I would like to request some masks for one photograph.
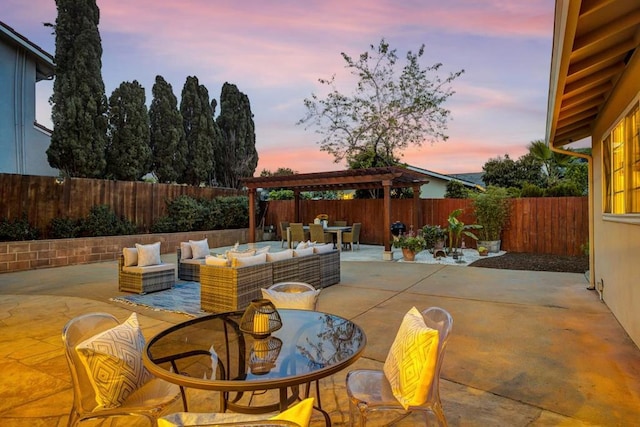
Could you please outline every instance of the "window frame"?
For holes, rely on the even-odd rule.
[[[601,139],[602,193],[602,214],[604,220],[619,222],[640,224],[640,167],[634,165],[640,165],[640,115],[640,95],[637,95],[632,101],[622,112]],[[622,166],[617,168],[615,150],[611,141],[614,133],[621,125],[624,135],[619,147],[622,151],[623,159]],[[612,212],[617,204],[615,195],[622,193],[623,212]],[[616,179],[622,180],[622,191],[616,189]],[[615,176],[616,171],[621,171],[621,176]],[[637,212],[627,212],[633,209],[634,204]]]

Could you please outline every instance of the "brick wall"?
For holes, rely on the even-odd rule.
[[[0,273],[61,266],[116,260],[123,247],[133,247],[135,243],[146,244],[161,241],[161,253],[175,253],[177,245],[182,241],[207,239],[211,248],[233,245],[237,241],[245,244],[248,240],[248,229],[204,231],[184,233],[150,234],[67,239],[39,240],[12,242],[0,242]]]

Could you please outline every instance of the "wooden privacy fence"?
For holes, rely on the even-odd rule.
[[[75,219],[85,217],[93,206],[106,204],[110,206],[118,216],[122,216],[133,222],[142,230],[147,231],[155,221],[166,213],[166,202],[174,199],[181,195],[208,199],[219,196],[246,195],[244,191],[233,189],[126,181],[117,181],[77,178],[62,179],[53,177],[7,174],[0,174],[0,218],[14,219],[26,215],[30,224],[45,232],[51,220],[56,217],[67,217]]]
[[[502,234],[502,248],[506,251],[563,255],[582,255],[582,246],[588,242],[588,199],[584,197],[563,197],[561,198],[520,198],[512,200],[510,220]],[[383,224],[383,200],[302,200],[300,207],[301,223],[312,223],[317,214],[324,213],[329,215],[330,220],[345,220],[350,224],[357,222],[362,222],[360,241],[366,244],[383,244],[384,233],[390,233]],[[412,224],[413,212],[413,202],[410,198],[391,201],[391,220],[403,222],[407,227],[413,226],[415,230],[427,224],[446,226],[448,216],[454,209],[461,208],[464,213],[459,217],[466,225],[475,223],[471,199],[420,199],[418,218],[422,218],[419,224]],[[281,220],[293,221],[294,201],[290,201],[269,201],[265,217],[265,225],[274,225],[280,234],[278,225]],[[466,238],[465,242],[468,247],[476,247],[470,239]]]

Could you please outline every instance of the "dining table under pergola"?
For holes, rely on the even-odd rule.
[[[300,219],[300,193],[314,191],[337,191],[382,189],[384,199],[382,221],[381,225],[390,231],[391,223],[391,190],[395,188],[413,188],[413,223],[417,224],[420,217],[420,187],[429,182],[427,175],[398,166],[390,166],[388,167],[370,168],[288,175],[276,176],[243,178],[241,181],[248,191],[249,205],[249,243],[255,243],[256,219],[256,200],[258,189],[265,190],[276,188],[291,189],[294,193],[294,218],[297,223]],[[384,241],[384,258],[391,256],[391,238],[390,233],[384,233]]]

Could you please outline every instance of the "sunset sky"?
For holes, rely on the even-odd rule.
[[[302,173],[344,169],[344,164],[336,164],[331,156],[319,150],[319,135],[295,124],[305,113],[303,99],[322,90],[317,80],[334,75],[344,94],[352,89],[340,52],[356,57],[385,38],[401,57],[425,44],[423,67],[442,62],[441,77],[464,68],[465,73],[453,83],[454,94],[445,105],[451,112],[446,141],[409,148],[402,159],[411,165],[441,173],[480,172],[487,159],[508,153],[514,160],[525,153],[529,141],[544,139],[554,10],[554,0],[325,0],[321,1],[199,0],[166,1],[160,0],[97,0],[101,15],[99,27],[103,48],[102,71],[107,97],[124,81],[137,80],[146,89],[148,106],[151,101],[151,91],[156,75],[161,75],[171,84],[178,99],[187,76],[196,76],[208,90],[210,97],[218,99],[224,82],[233,83],[249,97],[256,126],[256,145],[260,158],[256,175],[263,169],[291,168]],[[51,54],[55,54],[55,38],[44,22],[55,22],[57,14],[55,0],[3,0],[0,20]],[[52,83],[42,81],[38,86],[37,121],[51,127],[49,99]]]

